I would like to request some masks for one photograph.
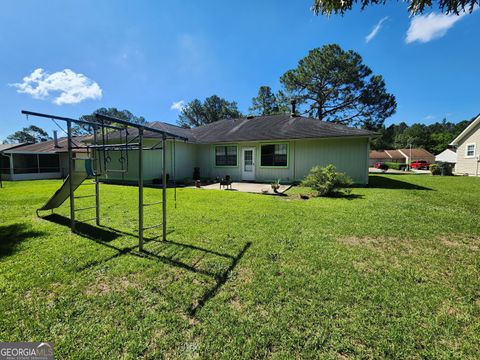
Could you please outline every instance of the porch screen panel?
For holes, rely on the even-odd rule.
[[[39,172],[44,173],[55,172],[59,172],[60,170],[59,159],[59,155],[57,154],[43,154],[39,155],[39,163],[40,167]]]

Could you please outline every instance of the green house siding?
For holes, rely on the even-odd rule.
[[[369,142],[367,138],[339,138],[337,139],[311,140],[295,141],[295,180],[301,180],[309,171],[315,165],[325,166],[332,164],[336,166],[339,171],[344,172],[348,175],[358,184],[368,184],[368,158]]]
[[[337,138],[330,139],[244,142],[232,143],[228,144],[237,146],[237,156],[238,160],[236,166],[215,166],[215,145],[228,145],[226,144],[193,144],[179,141],[175,142],[176,157],[175,164],[175,176],[178,181],[192,178],[194,168],[199,166],[201,178],[208,178],[212,179],[229,175],[236,181],[242,180],[242,148],[255,148],[255,181],[262,182],[268,182],[278,179],[284,182],[301,181],[314,165],[326,166],[333,163],[338,170],[346,173],[358,184],[368,184],[368,153],[369,142],[367,138]],[[278,167],[266,166],[261,166],[261,144],[287,144],[287,166]],[[144,151],[144,178],[146,182],[161,178],[162,166],[162,150]],[[128,173],[124,174],[124,181],[136,182],[138,177],[138,155],[136,151],[129,151],[129,164]],[[166,160],[167,172],[173,180],[173,142],[168,140]],[[109,155],[111,159],[108,165],[109,169],[120,169],[120,151],[111,151]],[[122,180],[122,175],[118,173],[108,173],[108,180]],[[151,146],[158,141],[151,139],[146,139],[145,146]]]
[[[175,164],[175,178],[180,181],[186,178],[191,178],[193,174],[193,170],[197,163],[197,156],[196,145],[179,141],[175,141],[175,163],[173,160],[173,141],[167,141],[166,158],[167,173],[172,180],[173,178]],[[162,149],[156,150],[147,150],[143,152],[144,170],[144,179],[146,183],[151,182],[156,179],[161,179],[162,173]],[[138,153],[135,149],[128,151],[128,172],[124,174],[117,172],[109,172],[106,180],[115,181],[137,182],[138,176]],[[107,165],[108,170],[122,170],[120,159],[121,155],[121,151],[111,151],[107,153],[111,160]],[[158,140],[146,139],[144,143],[146,147],[152,146],[158,143]],[[103,168],[103,152],[99,154]],[[124,162],[124,169],[126,169],[126,162]],[[126,153],[123,153],[124,158]]]
[[[175,144],[171,141],[167,141],[167,157],[166,161],[167,167],[167,172],[172,180],[175,168],[175,178],[180,181],[182,181],[186,178],[192,179],[194,168],[198,166],[198,160],[197,145],[180,141],[176,141]],[[175,160],[174,155],[173,148],[175,148]]]
[[[338,170],[347,173],[357,184],[368,184],[368,146],[369,142],[367,138],[339,138],[336,139],[281,141],[241,142],[237,143],[239,160],[237,166],[225,167],[216,167],[214,155],[215,145],[221,144],[201,145],[202,149],[198,151],[200,171],[203,177],[215,178],[229,175],[235,180],[242,180],[242,148],[255,148],[255,181],[268,182],[279,179],[285,182],[301,181],[314,165],[326,166],[333,163]],[[283,143],[288,145],[288,154],[287,167],[261,167],[261,144]]]

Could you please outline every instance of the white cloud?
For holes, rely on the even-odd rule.
[[[435,115],[429,115],[431,114],[427,115],[423,118],[426,120],[431,120],[435,118]]]
[[[468,13],[464,12],[459,15],[451,14],[441,14],[431,13],[428,15],[422,15],[411,18],[410,26],[407,32],[407,35],[405,40],[407,44],[417,41],[423,43],[425,43],[437,38],[443,37],[449,29],[453,27],[455,23],[462,19]]]
[[[179,100],[181,101],[173,102],[170,108],[171,110],[175,110],[180,111],[184,108],[185,104],[185,101],[183,100]]]
[[[371,32],[365,37],[365,41],[368,43],[376,36],[381,29],[383,25],[383,24],[389,17],[387,16],[383,18],[373,27],[373,28]]]
[[[100,99],[102,96],[102,90],[98,84],[84,75],[76,73],[69,69],[49,74],[44,69],[38,68],[29,75],[23,78],[23,83],[8,84],[17,88],[17,92],[29,94],[34,98],[43,100],[47,99],[52,95],[54,104],[60,105],[67,104],[76,104],[88,99]]]

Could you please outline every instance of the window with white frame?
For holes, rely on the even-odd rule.
[[[468,144],[466,145],[466,149],[465,156],[468,157],[473,157],[475,156],[476,148],[476,144]]]
[[[215,162],[216,166],[237,166],[237,146],[216,146],[215,149]]]

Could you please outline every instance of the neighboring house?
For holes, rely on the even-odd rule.
[[[25,143],[18,143],[14,144],[0,144],[0,176],[2,180],[5,180],[10,179],[10,170],[11,168],[10,159],[11,158],[6,155],[3,154],[4,151],[10,150],[25,145]]]
[[[420,160],[424,160],[432,164],[435,160],[435,156],[426,150],[421,148],[413,148],[411,149],[401,149],[391,150],[375,151],[371,151],[369,157],[369,165],[372,166],[377,162],[387,162],[404,163],[408,164],[414,161]]]
[[[422,148],[408,148],[406,149],[398,149],[399,152],[405,156],[405,163],[410,164],[410,163],[415,161],[422,160],[426,161],[430,163],[434,163],[435,161],[435,155]]]
[[[445,163],[453,165],[455,165],[457,161],[457,153],[451,149],[445,149],[444,151],[439,154],[435,156],[435,162],[440,163]]]
[[[374,150],[370,152],[369,157],[369,166],[374,166],[375,163],[380,162],[387,162],[404,163],[406,160],[404,155],[402,154],[397,150],[384,150],[380,151]]]
[[[30,144],[15,144],[16,146],[1,150],[2,166],[2,179],[7,180],[26,180],[49,179],[60,178],[65,177],[68,172],[68,167],[67,138],[61,138],[57,140],[56,135],[54,140]],[[79,156],[86,151],[85,146],[81,141],[88,137],[73,137],[74,146],[80,148],[74,150],[74,156]]]
[[[480,175],[479,163],[480,161],[480,115],[479,115],[473,119],[466,129],[455,138],[450,145],[456,147],[457,151],[457,161],[455,171],[458,174],[466,174],[476,176]]]
[[[148,125],[186,138],[188,142],[167,140],[167,172],[171,181],[174,174],[177,180],[192,179],[194,168],[199,168],[201,178],[212,179],[229,175],[235,181],[246,181],[269,182],[279,178],[282,182],[292,182],[302,180],[313,166],[334,164],[338,170],[346,173],[358,184],[368,184],[368,159],[370,139],[377,135],[373,132],[309,118],[285,114],[224,120],[191,129],[186,129],[157,121]],[[144,180],[153,181],[160,178],[162,163],[161,150],[144,151]],[[128,173],[122,175],[118,172],[107,173],[107,180],[137,181],[137,158],[136,150],[128,152]],[[126,153],[118,151],[106,151],[105,156],[109,158],[108,168],[119,171],[120,167],[120,157],[125,157]],[[159,142],[161,135],[145,131],[145,147]],[[136,137],[137,130],[133,129],[128,133],[130,138]],[[111,142],[119,142],[118,136],[110,135]],[[175,163],[172,150],[175,146]],[[104,156],[99,156],[100,162]]]

